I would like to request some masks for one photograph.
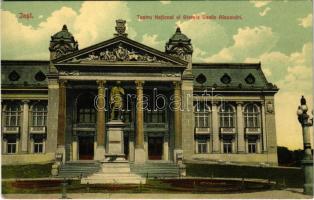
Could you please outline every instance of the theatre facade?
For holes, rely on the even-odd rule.
[[[117,19],[116,32],[112,38],[80,50],[78,43],[65,24],[62,30],[51,37],[49,48],[50,61],[22,60],[3,60],[1,73],[2,89],[2,165],[53,162],[56,158],[56,154],[62,157],[63,162],[86,160],[103,161],[111,144],[120,144],[125,158],[129,163],[162,162],[209,162],[277,165],[277,151],[274,102],[274,96],[278,90],[276,86],[266,80],[261,68],[261,63],[222,63],[194,63],[192,59],[193,49],[191,40],[178,27],[165,46],[165,51],[160,51],[130,39],[125,31],[125,21]],[[108,124],[112,119],[111,91],[116,87],[120,88],[123,105],[119,118],[124,124],[122,141],[110,140],[108,133]]]

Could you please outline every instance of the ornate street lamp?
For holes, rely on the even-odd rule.
[[[313,195],[313,158],[311,148],[310,133],[309,128],[314,125],[313,124],[313,118],[310,119],[310,117],[307,113],[308,109],[304,96],[303,95],[300,101],[301,105],[299,106],[297,111],[298,119],[302,127],[303,138],[304,148],[304,156],[302,162],[301,162],[303,167],[305,178],[304,190],[304,194]]]

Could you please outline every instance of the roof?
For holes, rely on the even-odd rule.
[[[277,87],[271,83],[268,82],[261,68],[261,63],[192,63],[192,72],[194,76],[194,88],[211,87],[216,89],[229,90],[269,90],[278,91]]]
[[[46,76],[48,72],[49,62],[50,61],[28,60],[2,60],[1,63],[1,83],[2,87],[14,87],[18,88],[23,87],[27,88],[28,87],[47,87],[48,83],[46,78],[42,76],[43,73]],[[15,81],[10,80],[10,74],[13,75],[18,75],[12,78],[17,78],[17,80]],[[36,75],[38,74],[37,79],[36,81]],[[45,78],[44,80],[40,79],[41,78]]]

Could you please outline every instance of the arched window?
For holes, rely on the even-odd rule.
[[[96,121],[96,110],[94,106],[94,98],[95,96],[89,93],[85,93],[85,94],[80,95],[77,100],[77,122],[80,123],[95,123]]]
[[[254,104],[248,104],[245,108],[244,113],[245,127],[250,128],[256,128],[260,127],[260,114],[258,106]]]
[[[207,103],[203,101],[201,102],[197,102],[195,105],[195,110],[194,108],[195,114],[195,127],[198,128],[206,128],[210,127],[209,119],[210,115],[210,107],[206,104]]]
[[[223,127],[230,128],[234,127],[234,108],[229,104],[222,104],[220,107],[219,111],[220,117],[220,127]]]
[[[32,109],[32,122],[33,126],[46,126],[47,122],[47,104],[45,103],[40,102],[40,103],[35,104]]]
[[[19,126],[20,124],[20,115],[21,111],[20,106],[18,103],[11,103],[7,105],[5,110],[4,112],[5,122],[5,126]]]

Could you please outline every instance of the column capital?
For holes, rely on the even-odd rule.
[[[180,89],[181,87],[181,82],[179,81],[173,81],[174,89]]]
[[[219,104],[219,102],[217,101],[213,101],[210,103],[214,106],[218,106]]]
[[[23,105],[24,104],[27,104],[31,101],[29,100],[23,99],[25,100],[22,100]]]
[[[104,80],[96,80],[96,82],[98,85],[98,89],[103,88],[106,83],[106,81]]]
[[[66,87],[66,85],[68,81],[63,79],[59,79],[58,81],[60,85],[60,87]]]
[[[245,103],[242,101],[236,101],[237,106],[243,105]]]
[[[135,82],[137,89],[138,89],[142,88],[144,83],[145,83],[145,81],[137,80]]]

